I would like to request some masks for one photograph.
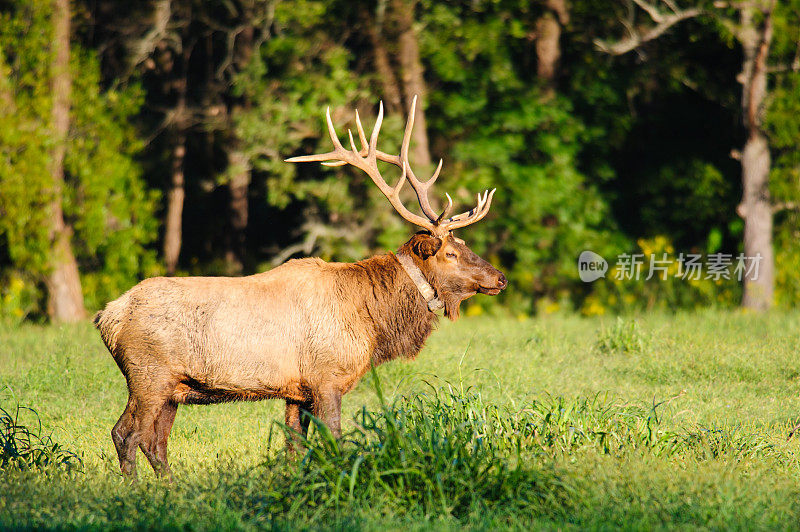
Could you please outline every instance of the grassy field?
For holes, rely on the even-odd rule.
[[[0,471],[0,528],[92,528],[193,529],[224,528],[329,529],[592,528],[671,528],[800,529],[800,437],[786,439],[800,415],[800,313],[756,315],[711,311],[701,313],[598,319],[558,316],[520,321],[508,318],[473,317],[442,324],[416,362],[393,362],[378,368],[379,389],[370,374],[344,400],[345,438],[336,444],[318,430],[303,461],[288,462],[282,454],[281,401],[180,408],[170,441],[170,460],[178,481],[171,485],[155,480],[145,458],[139,454],[140,483],[130,486],[120,477],[109,432],[125,405],[125,383],[96,332],[89,326],[0,328],[0,406],[13,415],[18,404],[37,410],[43,434],[80,457],[80,466],[7,467]],[[36,416],[23,409],[19,422],[36,429]]]

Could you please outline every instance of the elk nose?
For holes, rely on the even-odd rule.
[[[506,287],[507,285],[507,280],[504,274],[501,272],[498,279],[498,286],[502,289]]]

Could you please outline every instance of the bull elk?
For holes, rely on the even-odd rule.
[[[389,155],[376,148],[383,115],[382,103],[369,142],[356,112],[357,131],[362,147],[358,150],[350,133],[350,149],[343,148],[327,111],[327,127],[335,148],[333,152],[290,158],[289,162],[319,161],[329,166],[353,165],[366,173],[404,219],[422,228],[394,253],[379,255],[354,263],[328,263],[316,258],[292,260],[267,272],[240,278],[212,277],[150,278],[136,285],[95,316],[94,323],[127,382],[129,396],[125,410],[111,432],[123,474],[135,476],[137,447],[141,449],[158,475],[171,475],[167,459],[167,441],[179,404],[207,404],[228,401],[279,398],[285,400],[285,423],[299,434],[307,433],[309,418],[301,412],[308,411],[325,423],[336,437],[340,436],[341,397],[352,389],[370,367],[397,358],[415,358],[433,329],[439,308],[453,321],[458,317],[460,303],[476,293],[495,295],[508,285],[504,275],[468,248],[452,231],[477,222],[488,214],[494,190],[478,195],[476,208],[448,218],[453,203],[448,194],[444,213],[436,214],[427,196],[441,169],[441,162],[430,180],[419,181],[407,162],[414,117],[415,101],[410,110],[399,155]],[[398,195],[407,180],[415,192],[424,217],[413,213],[404,206]],[[402,176],[394,187],[387,184],[376,165],[378,160],[400,167]]]

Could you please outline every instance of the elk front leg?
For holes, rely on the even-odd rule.
[[[333,435],[337,439],[341,437],[341,401],[342,393],[338,389],[330,388],[321,388],[314,393],[313,406],[315,416],[325,423]]]
[[[308,414],[312,411],[311,401],[298,401],[287,399],[286,401],[285,422],[287,426],[293,433],[287,438],[286,443],[287,453],[291,456],[297,453],[302,446],[302,438],[306,438],[310,419]]]

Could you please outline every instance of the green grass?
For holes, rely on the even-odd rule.
[[[125,405],[125,382],[91,326],[0,328],[0,405],[8,414],[4,441],[20,445],[2,447],[0,457],[17,453],[0,472],[0,528],[281,529],[364,529],[623,528],[800,529],[800,437],[786,441],[800,414],[800,313],[759,315],[710,312],[604,320],[559,316],[524,321],[488,317],[466,318],[454,324],[443,323],[415,362],[393,362],[378,368],[379,388],[370,374],[344,400],[345,437],[337,443],[316,430],[303,461],[287,462],[282,454],[281,401],[180,408],[170,441],[170,458],[177,480],[172,486],[156,480],[143,456],[139,456],[140,483],[132,486],[120,478],[109,432]],[[71,468],[61,466],[58,456],[67,457]],[[67,451],[75,452],[82,462],[77,466]],[[36,409],[38,417],[17,404]]]

